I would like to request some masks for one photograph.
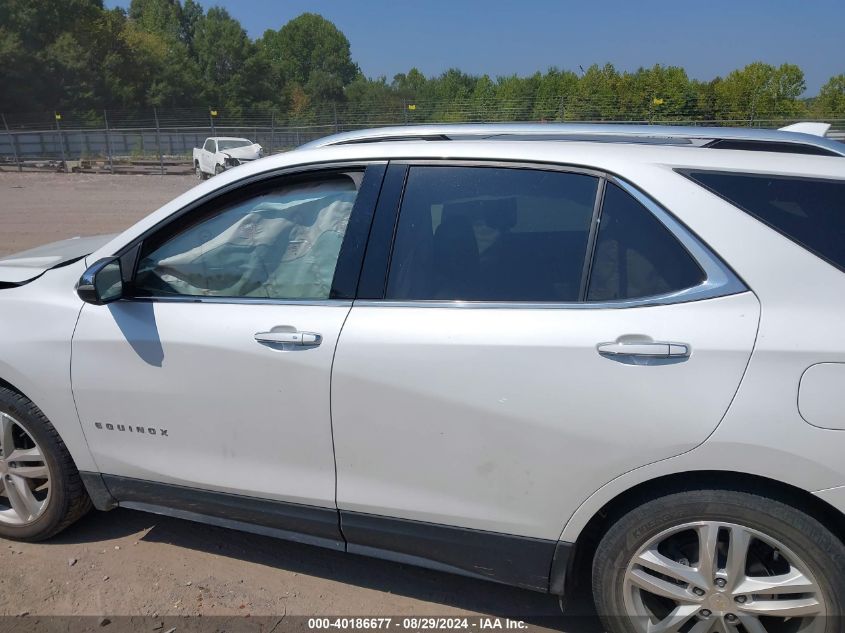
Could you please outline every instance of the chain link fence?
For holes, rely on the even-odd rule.
[[[68,112],[0,114],[0,170],[58,169],[72,171],[186,173],[192,169],[191,158],[193,148],[200,147],[207,136],[245,137],[262,145],[268,154],[288,150],[307,142],[337,132],[388,125],[410,125],[435,122],[500,122],[504,121],[653,123],[687,125],[746,126],[777,128],[798,121],[795,117],[748,120],[708,118],[706,114],[691,108],[672,113],[661,113],[657,108],[626,115],[620,103],[606,99],[574,100],[561,97],[548,97],[543,99],[518,99],[487,104],[473,100],[414,102],[406,100],[355,106],[330,104],[301,116],[284,115],[276,110],[217,110],[201,108],[155,109],[147,111],[106,110],[99,112]],[[830,136],[845,140],[845,119],[826,119],[832,126]]]

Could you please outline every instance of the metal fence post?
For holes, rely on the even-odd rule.
[[[114,174],[113,158],[112,157],[111,143],[109,125],[107,112],[104,108],[103,115],[104,113],[105,131],[106,149],[109,166],[110,173]]]
[[[60,115],[56,112],[56,126],[61,153],[63,165],[66,173],[70,173],[69,172],[67,161],[64,144],[64,140],[60,125]]]
[[[154,106],[154,116],[156,127],[156,136],[157,148],[160,166],[160,174],[163,175],[165,174],[161,145],[160,131],[159,120],[157,114],[157,110]]]
[[[7,122],[4,114],[0,114],[7,134],[8,135],[14,158],[16,164],[19,172],[23,171],[19,156],[17,145],[17,139],[11,133]]]
[[[271,127],[270,140],[268,148],[268,155],[272,155],[273,151],[273,147],[275,134],[275,111],[271,111]]]

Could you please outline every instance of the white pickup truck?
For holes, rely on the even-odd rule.
[[[197,179],[202,180],[222,172],[231,167],[263,157],[263,149],[261,145],[244,138],[220,137],[210,137],[205,140],[202,148],[193,148],[193,162]]]

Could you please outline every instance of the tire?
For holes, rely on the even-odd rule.
[[[205,174],[201,169],[199,162],[195,162],[195,175],[198,181],[202,181],[206,179],[206,175]]]
[[[4,517],[0,519],[0,537],[24,541],[40,541],[51,537],[60,532],[82,517],[91,509],[92,505],[78,472],[67,449],[52,424],[32,402],[23,396],[6,388],[0,387],[0,433],[4,433],[11,423],[13,437],[10,443],[7,435],[0,436],[0,468],[4,477],[3,490],[0,494],[0,511],[5,511]],[[44,504],[36,518],[28,520],[14,515],[5,478],[15,471],[8,467],[7,463],[35,465],[40,468],[45,466],[49,477],[49,493],[35,491],[33,497],[44,495]],[[33,444],[40,455],[38,461],[4,461],[9,455],[9,446],[20,451]],[[38,486],[42,479],[26,479],[32,487]]]
[[[219,174],[223,173],[224,169],[220,164],[216,164],[215,167],[215,175],[219,175]]]
[[[600,541],[593,560],[592,587],[598,613],[609,633],[642,633],[648,629],[648,618],[657,630],[671,613],[684,620],[667,629],[687,633],[716,630],[776,633],[797,630],[800,621],[802,633],[841,633],[845,617],[845,544],[814,518],[785,503],[755,494],[733,490],[710,489],[681,492],[647,501],[618,518]],[[751,591],[751,583],[759,577],[804,572],[805,592],[786,590],[780,600],[808,600],[808,613],[789,620],[780,617],[757,619],[758,609],[773,610],[784,608],[769,594]],[[698,557],[702,542],[715,544],[714,571]],[[732,564],[731,543],[736,543],[735,552],[747,552]],[[685,567],[665,567],[665,557]]]

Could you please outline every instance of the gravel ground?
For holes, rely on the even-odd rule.
[[[345,615],[387,616],[456,615],[512,616],[525,620],[531,627],[578,633],[593,633],[601,630],[583,597],[573,607],[574,616],[560,617],[555,597],[440,573],[124,509],[105,513],[93,512],[55,539],[35,545],[0,540],[0,617],[0,630],[71,630],[65,618],[54,622],[55,627],[46,626],[52,616],[91,616],[94,620],[78,620],[93,630],[148,630],[169,631],[157,618],[203,615],[208,624],[217,616],[243,619],[250,615],[258,630],[271,630],[280,616]],[[0,173],[0,256],[67,237],[118,232],[195,184],[191,177],[126,176]],[[102,617],[135,616],[103,624]],[[190,629],[193,621],[180,620],[178,630]],[[234,630],[230,625],[212,628]]]
[[[192,176],[89,175],[52,173],[8,173],[0,173],[0,256],[16,252],[47,243],[76,236],[93,235],[119,232],[193,186],[196,181]]]

